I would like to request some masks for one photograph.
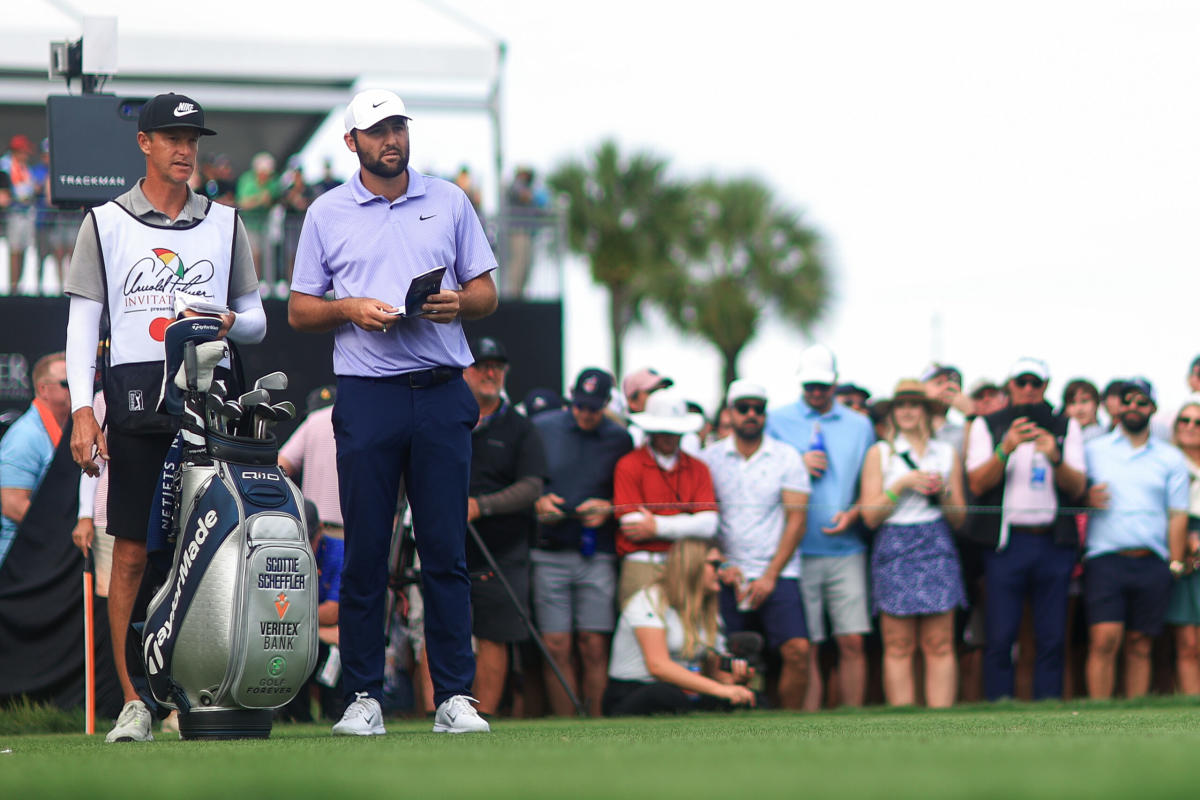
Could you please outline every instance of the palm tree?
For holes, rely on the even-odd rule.
[[[742,178],[726,181],[706,180],[693,189],[691,223],[688,236],[688,264],[678,278],[660,290],[662,308],[679,328],[708,340],[717,348],[722,360],[722,387],[736,378],[736,361],[768,311],[805,332],[821,317],[829,300],[830,290],[826,265],[822,258],[819,235],[802,221],[800,213],[776,204],[770,189],[756,178]]]
[[[616,377],[622,374],[622,346],[625,333],[634,322],[640,321],[642,304],[653,296],[656,288],[682,267],[679,243],[687,228],[687,188],[667,178],[667,161],[645,152],[623,159],[615,142],[605,141],[583,162],[572,160],[557,167],[547,182],[552,188],[568,197],[567,227],[569,248],[589,259],[592,279],[609,289],[609,325],[612,338],[611,360]]]

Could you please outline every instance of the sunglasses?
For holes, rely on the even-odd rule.
[[[68,381],[64,379],[57,382],[60,387],[65,388],[63,389],[69,388],[69,383]]]
[[[832,384],[820,383],[803,383],[803,391],[812,393],[827,392],[833,389]]]
[[[766,403],[759,403],[743,401],[738,401],[733,404],[734,410],[738,413],[744,415],[748,414],[752,412],[762,417],[765,413]]]
[[[707,559],[706,564],[710,566],[719,571],[722,567],[724,562],[720,559]]]
[[[1180,417],[1177,421],[1178,425],[1186,427],[1200,427],[1200,418],[1192,417]]]
[[[1124,401],[1126,405],[1138,408],[1148,408],[1153,406],[1153,403],[1148,398],[1142,397],[1131,397]]]
[[[1014,385],[1020,388],[1028,388],[1039,389],[1045,386],[1045,382],[1039,378],[1032,376],[1022,376],[1013,380]]]

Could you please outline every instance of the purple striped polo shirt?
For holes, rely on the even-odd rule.
[[[449,181],[420,174],[410,167],[408,193],[391,203],[365,188],[358,173],[348,182],[318,197],[306,213],[295,262],[291,290],[320,297],[332,289],[337,298],[372,297],[400,307],[412,277],[438,266],[447,267],[442,287],[456,289],[498,266],[475,211],[461,189]],[[468,367],[473,361],[459,319],[445,325],[414,317],[400,320],[385,333],[365,331],[349,323],[335,329],[334,373],[340,376],[383,377],[440,366]]]

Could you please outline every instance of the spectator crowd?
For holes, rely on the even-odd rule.
[[[799,400],[774,408],[754,379],[735,379],[711,421],[658,371],[642,367],[618,382],[603,369],[583,369],[565,396],[545,387],[514,403],[504,390],[510,359],[502,342],[486,336],[470,343],[475,362],[464,375],[482,411],[473,438],[468,554],[477,663],[474,691],[484,714],[640,714],[761,705],[806,710],[874,702],[941,707],[972,700],[1137,697],[1149,691],[1200,695],[1200,356],[1190,365],[1185,405],[1155,425],[1156,389],[1143,377],[1111,380],[1103,389],[1077,378],[1053,395],[1049,366],[1035,358],[1020,358],[1001,382],[979,381],[965,393],[959,369],[936,363],[883,399],[840,379],[833,352],[817,344],[799,358]],[[308,397],[308,417],[281,451],[281,464],[304,488],[321,574],[321,659],[313,683],[324,717],[339,717],[338,598],[342,537],[331,411],[336,392],[325,386]],[[42,358],[34,372],[38,393],[28,412],[0,441],[0,562],[45,471],[64,417],[63,355]],[[419,562],[400,557],[394,568],[387,685],[394,708],[432,709],[432,690],[424,657]],[[104,487],[84,476],[75,544],[104,552]],[[290,719],[310,719],[307,697],[280,712]]]
[[[238,209],[249,236],[264,296],[286,299],[305,212],[316,197],[343,183],[327,158],[319,178],[306,177],[299,156],[291,156],[281,170],[273,154],[259,151],[242,170],[225,153],[203,154],[188,184],[197,194]],[[18,134],[10,138],[7,149],[0,157],[0,234],[8,246],[7,283],[9,295],[40,292],[38,276],[23,275],[30,252],[39,267],[52,255],[58,282],[54,294],[63,285],[82,217],[80,211],[56,209],[50,202],[50,142],[44,138],[37,147],[29,136]],[[534,180],[534,171],[526,167],[517,167],[502,199],[502,216],[511,220],[502,232],[488,226],[494,248],[502,247],[514,269],[505,286],[505,294],[520,295],[529,276],[532,243],[540,226],[547,224],[549,199],[545,188]],[[465,164],[449,178],[466,193],[484,223],[482,190]]]
[[[510,361],[501,341],[485,337],[471,343],[476,362],[465,375],[479,403],[468,516],[475,528],[468,551],[478,663],[474,691],[485,714],[640,714],[759,705],[806,710],[871,703],[941,707],[972,700],[1135,697],[1150,692],[1200,693],[1200,357],[1191,366],[1184,408],[1151,426],[1158,410],[1155,388],[1144,378],[1113,379],[1103,388],[1079,378],[1052,394],[1050,367],[1036,358],[1019,358],[1002,382],[979,381],[966,392],[958,368],[936,364],[898,384],[886,400],[840,380],[833,352],[814,346],[800,356],[798,401],[769,408],[764,388],[752,379],[735,380],[712,421],[655,369],[638,369],[619,382],[602,369],[583,369],[565,396],[545,387],[514,403],[503,389]],[[407,675],[417,675],[416,706],[430,693],[421,666],[419,595],[411,583],[395,613],[412,646]]]

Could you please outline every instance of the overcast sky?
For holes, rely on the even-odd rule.
[[[737,2],[622,0],[586,4],[540,0],[443,0],[451,8],[507,43],[503,133],[507,166],[528,163],[544,174],[565,158],[582,157],[604,137],[615,137],[626,152],[646,148],[668,159],[679,176],[756,174],[773,186],[781,202],[800,209],[824,235],[837,293],[815,336],[838,352],[842,376],[886,395],[899,377],[917,374],[935,356],[958,364],[970,383],[982,376],[1001,378],[1018,355],[1034,355],[1049,361],[1056,398],[1069,378],[1082,374],[1101,384],[1117,374],[1144,373],[1159,386],[1164,408],[1183,399],[1186,365],[1200,350],[1196,329],[1200,154],[1200,4],[1177,2],[971,2],[964,0]],[[486,119],[425,114],[413,124],[413,165],[448,172],[467,162],[495,189]],[[656,365],[711,410],[719,396],[717,357],[705,344],[681,342],[652,325],[627,337],[625,366]],[[591,288],[577,261],[567,265],[567,373],[609,363],[603,293]],[[796,398],[794,370],[805,339],[782,324],[765,328],[740,362],[741,375],[765,382],[775,403]],[[391,29],[410,37],[426,17],[397,3],[348,10],[376,37]],[[212,0],[188,12],[238,28],[235,2]],[[327,3],[294,2],[294,14],[318,27],[334,12]],[[342,147],[334,130],[311,147],[310,158]]]

